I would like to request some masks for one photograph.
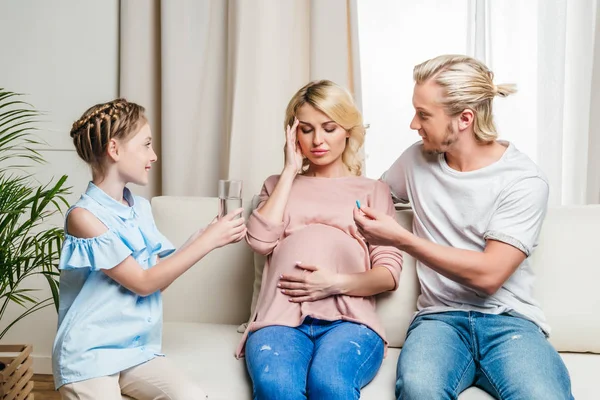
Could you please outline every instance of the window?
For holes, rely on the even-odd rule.
[[[413,81],[411,72],[416,64],[441,54],[465,54],[479,58],[486,63],[495,74],[495,84],[512,83],[517,85],[518,93],[505,99],[495,98],[494,112],[500,138],[512,142],[535,161],[537,133],[536,101],[537,95],[537,3],[512,0],[493,2],[486,0],[422,0],[418,2],[381,0],[376,2],[357,1],[362,101],[365,123],[369,125],[365,144],[366,176],[377,179],[390,166],[405,149],[421,138],[408,127],[414,115],[412,104]]]

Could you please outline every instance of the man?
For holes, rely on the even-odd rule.
[[[532,295],[533,275],[529,257],[535,249],[547,208],[548,182],[538,167],[512,144],[498,140],[492,116],[492,100],[496,95],[507,96],[515,91],[511,85],[494,85],[492,72],[481,62],[466,56],[444,55],[415,66],[413,102],[415,114],[410,126],[420,134],[422,140],[406,150],[382,177],[399,201],[411,203],[414,213],[414,234],[400,227],[393,218],[364,207],[355,210],[355,222],[369,243],[394,245],[416,258],[421,290],[417,305],[419,312],[411,324],[398,363],[396,393],[397,399],[452,399],[473,384],[499,399],[572,399],[569,374],[561,358],[546,338],[549,330],[542,312]]]

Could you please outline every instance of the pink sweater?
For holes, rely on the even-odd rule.
[[[387,268],[393,277],[396,290],[402,266],[402,256],[400,251],[392,246],[369,246],[358,233],[353,217],[353,209],[357,201],[393,216],[394,210],[389,188],[386,183],[362,177],[320,178],[298,175],[294,180],[281,223],[274,223],[267,220],[254,210],[247,222],[247,242],[254,251],[267,256],[257,306],[236,353],[238,357],[243,356],[244,346],[248,333],[267,326],[278,325],[293,327],[300,326],[306,316],[326,320],[345,320],[364,324],[373,330],[385,340],[384,329],[377,316],[375,298],[339,295],[312,302],[293,303],[276,287],[280,274],[303,273],[295,265],[298,260],[306,265],[315,265],[321,268],[328,268],[341,273],[359,273],[369,270],[373,265]],[[273,191],[280,176],[271,176],[264,182],[257,210],[263,205]]]

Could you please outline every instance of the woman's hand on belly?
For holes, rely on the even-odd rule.
[[[303,265],[297,262],[296,266],[299,270],[297,274],[282,274],[279,280],[278,286],[283,294],[289,296],[289,301],[298,303],[315,301],[339,294],[338,286],[340,275],[330,270],[311,265]]]

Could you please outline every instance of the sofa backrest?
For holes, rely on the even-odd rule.
[[[582,206],[578,207],[562,207],[549,210],[541,235],[540,245],[533,254],[534,269],[537,275],[536,296],[542,307],[552,328],[551,342],[559,351],[590,352],[600,353],[600,267],[595,249],[600,248],[600,240],[595,231],[600,227],[600,206]],[[165,321],[241,324],[249,318],[254,278],[254,255],[244,241],[212,252],[172,285],[164,294],[164,315]],[[163,196],[152,199],[153,212],[158,228],[177,246],[181,245],[193,232],[209,223],[217,213],[218,199],[212,198]],[[419,294],[419,288],[414,259],[406,254],[398,291],[378,296],[378,313],[386,329],[387,338],[391,347],[401,347],[409,324],[416,310],[416,300]],[[403,210],[396,213],[397,221],[409,230],[412,226],[412,210]],[[244,206],[248,216],[251,205],[248,201]]]
[[[550,342],[561,351],[600,353],[600,234],[600,205],[568,206],[549,209],[541,234],[539,247],[534,253],[532,259],[537,279],[534,288],[535,297],[539,302],[551,327]]]
[[[248,320],[254,278],[253,253],[244,241],[218,249],[210,253],[178,279],[163,293],[164,320],[179,322],[205,322],[229,324],[239,324]],[[152,199],[152,210],[158,229],[177,247],[183,244],[191,234],[210,223],[218,213],[218,198],[161,196]],[[250,202],[243,204],[246,210],[250,210]]]
[[[404,252],[403,257],[403,267],[400,277],[399,286],[397,290],[393,292],[384,293],[378,296],[377,305],[377,312],[384,325],[389,346],[394,347],[402,347],[410,323],[417,310],[416,306],[417,298],[420,293],[420,289],[416,272],[416,260]],[[404,210],[400,211],[396,211],[396,219],[401,225],[407,229],[412,230],[413,214],[411,210]]]

